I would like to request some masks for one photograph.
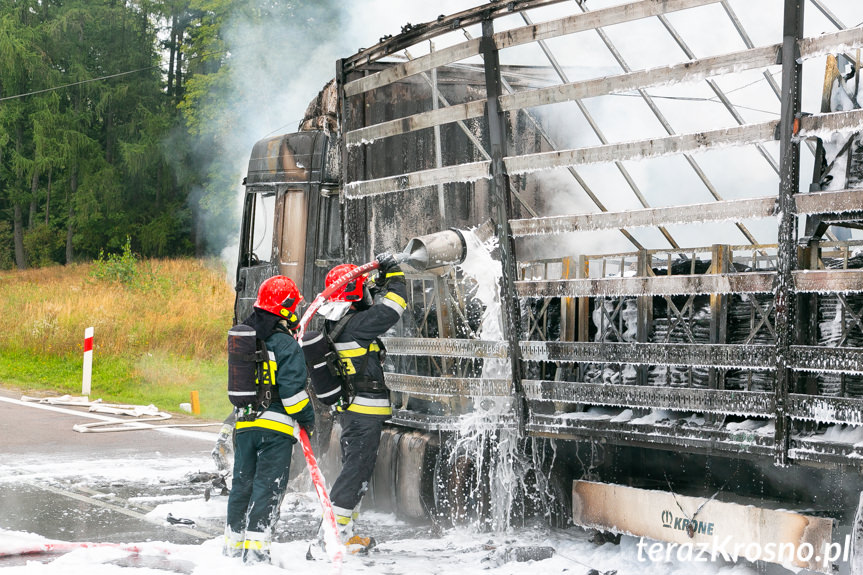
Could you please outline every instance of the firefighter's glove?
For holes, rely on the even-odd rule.
[[[311,438],[314,432],[315,428],[314,420],[304,423],[300,423],[300,427],[305,430],[309,437]]]
[[[307,404],[295,417],[297,423],[301,428],[306,430],[307,434],[311,437],[314,431],[315,425],[315,421],[314,410],[311,404]]]
[[[383,289],[391,280],[395,279],[403,281],[404,275],[399,266],[399,263],[393,255],[389,252],[385,252],[375,257],[379,264],[378,271],[378,277],[376,281],[376,285]]]

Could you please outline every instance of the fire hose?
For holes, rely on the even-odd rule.
[[[54,553],[66,553],[80,549],[112,548],[135,554],[142,554],[151,553],[163,555],[169,555],[174,550],[174,546],[143,544],[106,543],[84,542],[69,542],[48,540],[43,542],[22,544],[21,548],[14,548],[10,550],[0,551],[0,558],[15,556]]]
[[[323,521],[326,549],[336,572],[340,572],[343,553],[334,511],[325,484],[323,476],[318,467],[317,462],[311,447],[308,435],[305,430],[301,428],[299,438],[312,480],[323,510]],[[297,340],[302,340],[307,325],[320,307],[330,296],[352,280],[379,267],[379,262],[373,261],[356,268],[323,290],[312,302],[300,320],[297,336]]]
[[[325,484],[323,476],[319,468],[310,444],[309,437],[305,429],[301,428],[299,438],[309,471],[323,510],[323,523],[325,527],[324,532],[327,553],[330,557],[336,572],[340,572],[343,553],[333,508]]]
[[[338,279],[316,296],[301,318],[299,324],[297,336],[298,341],[302,340],[306,326],[324,302],[332,295],[349,282],[364,274],[371,272],[379,267],[379,262],[373,261],[356,268]]]

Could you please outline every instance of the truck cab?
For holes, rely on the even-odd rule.
[[[266,278],[276,275],[284,275],[293,279],[307,298],[318,293],[327,270],[342,261],[341,222],[338,181],[328,162],[329,136],[323,131],[307,131],[261,139],[253,147],[244,183],[245,189],[236,278],[235,321],[241,321],[251,312],[258,287]]]

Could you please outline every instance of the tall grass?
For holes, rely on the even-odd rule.
[[[0,382],[23,388],[36,386],[66,393],[80,391],[84,328],[95,327],[92,396],[104,394],[103,399],[153,403],[163,409],[176,411],[178,402],[188,400],[191,388],[201,392],[203,414],[221,418],[230,410],[225,391],[226,371],[226,329],[231,326],[234,292],[225,281],[223,268],[218,262],[186,259],[123,262],[132,266],[133,274],[114,279],[104,272],[104,262],[18,271],[0,272],[0,313],[5,320],[0,335]]]

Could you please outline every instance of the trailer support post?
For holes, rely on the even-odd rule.
[[[798,60],[798,40],[802,37],[805,0],[785,0],[782,52],[782,94],[779,127],[780,149],[780,185],[778,197],[778,217],[779,221],[776,283],[774,287],[775,304],[776,354],[774,464],[781,467],[789,465],[790,421],[788,414],[788,398],[791,379],[791,347],[794,336],[795,300],[792,272],[797,267],[796,226],[796,207],[794,197],[799,180],[799,144],[793,141],[795,121],[800,110],[801,94],[802,64]]]
[[[519,345],[522,337],[520,304],[515,287],[517,273],[514,242],[509,223],[513,214],[512,199],[509,192],[510,184],[503,160],[507,153],[507,140],[505,116],[499,105],[499,97],[503,94],[498,50],[495,44],[493,22],[490,18],[482,22],[480,50],[483,57],[486,89],[486,112],[489,129],[491,164],[490,195],[495,216],[495,230],[498,238],[502,270],[502,283],[501,287],[503,324],[508,344],[513,384],[517,401],[516,415],[520,434],[524,432],[526,403],[521,380],[521,355]]]

